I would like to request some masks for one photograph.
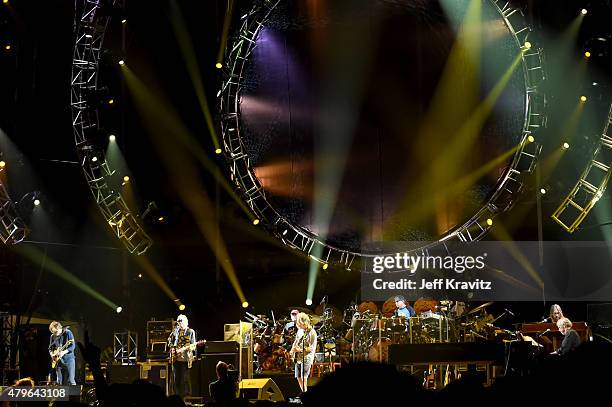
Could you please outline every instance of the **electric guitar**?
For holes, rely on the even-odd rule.
[[[63,353],[74,341],[71,339],[61,346],[50,352],[51,360],[51,365],[52,369],[55,369],[57,365],[65,353]]]
[[[200,340],[192,344],[188,344],[181,347],[172,347],[170,351],[170,364],[174,363],[176,356],[186,351],[189,351],[188,356],[188,368],[191,368],[193,361],[195,358],[194,354],[191,351],[193,351],[199,346],[205,345],[206,340]]]

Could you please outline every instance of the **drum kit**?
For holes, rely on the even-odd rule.
[[[486,303],[466,311],[467,306],[463,303],[422,299],[415,302],[413,306],[418,315],[409,319],[396,315],[390,299],[383,304],[381,311],[374,302],[364,302],[358,305],[353,303],[342,312],[336,307],[323,303],[313,311],[307,308],[291,307],[287,309],[307,313],[318,335],[317,357],[327,362],[339,360],[344,362],[365,360],[383,362],[387,360],[388,348],[390,344],[417,344],[447,342],[470,341],[488,337],[488,330],[491,326],[492,316],[486,313],[486,308],[493,303]],[[265,371],[291,371],[292,367],[289,352],[297,332],[296,324],[290,317],[279,319],[249,314],[253,327],[253,341],[256,369],[258,373]]]

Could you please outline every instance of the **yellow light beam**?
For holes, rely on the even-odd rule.
[[[129,258],[135,262],[150,278],[168,297],[171,301],[175,301],[178,297],[176,295],[170,287],[164,280],[148,258],[144,254],[139,256],[129,256]]]
[[[206,96],[198,62],[192,42],[186,27],[187,27],[177,2],[175,0],[171,2],[171,22],[175,34],[188,71],[202,112],[215,149],[216,150],[220,148],[212,117]],[[232,0],[229,1],[233,4]]]
[[[35,264],[42,264],[43,268],[97,300],[114,310],[118,309],[118,305],[114,303],[89,285],[69,272],[63,267],[36,248],[30,245],[19,244],[19,245],[12,246],[18,254]]]
[[[234,10],[234,0],[228,0],[228,6],[225,15],[223,25],[222,33],[220,41],[219,49],[216,62],[217,64],[217,68],[221,68],[223,63],[224,53],[225,50],[231,22]]]
[[[215,255],[241,302],[246,300],[223,240],[217,238],[217,227],[210,215],[216,212],[201,181],[197,168],[191,160],[185,159],[191,155],[186,144],[178,144],[174,141],[190,133],[182,123],[177,113],[167,105],[141,81],[128,67],[124,65],[123,72],[125,76],[127,87],[133,96],[140,113],[143,117],[162,162],[174,180],[173,184],[182,200],[192,215],[196,223]]]
[[[431,179],[423,179],[412,188],[404,197],[395,216],[389,219],[385,225],[385,232],[392,221],[399,221],[406,226],[409,219],[416,219],[412,216],[415,212],[414,196],[434,196],[436,202],[432,205],[421,205],[421,215],[425,215],[434,210],[443,203],[438,189],[440,185],[447,185],[452,182],[447,178],[456,176],[460,166],[464,161],[464,157],[472,148],[475,137],[479,134],[485,122],[522,59],[522,52],[520,52],[483,101],[463,124],[458,131],[446,135],[446,147],[439,146],[441,153],[427,155],[427,157],[438,157],[424,164],[427,169],[426,174],[432,174]]]
[[[501,241],[505,248],[517,261],[534,281],[540,289],[544,287],[544,282],[540,276],[525,256],[521,251],[505,228],[501,223],[497,222],[495,227],[491,228],[491,233],[497,240]]]

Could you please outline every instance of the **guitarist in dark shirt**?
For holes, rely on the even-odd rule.
[[[75,378],[75,345],[74,336],[70,329],[62,327],[61,323],[54,321],[49,324],[49,329],[51,333],[48,349],[53,361],[58,358],[55,368],[57,383],[61,385],[76,385]]]
[[[564,339],[563,340],[560,348],[551,353],[553,354],[563,355],[569,352],[579,346],[581,342],[580,338],[578,334],[575,330],[571,329],[572,323],[568,318],[562,317],[557,322],[557,326],[559,329],[560,333],[564,335]]]

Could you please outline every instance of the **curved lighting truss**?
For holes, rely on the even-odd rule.
[[[102,0],[76,0],[75,5],[75,18],[74,25],[75,43],[73,53],[71,84],[71,105],[73,132],[82,168],[89,187],[102,214],[116,236],[130,253],[142,254],[152,245],[152,241],[137,221],[126,204],[120,192],[109,186],[107,181],[114,173],[106,161],[104,152],[96,146],[93,139],[100,127],[97,107],[88,100],[88,96],[98,89],[99,58],[109,18],[97,14],[102,5]]]
[[[612,103],[600,139],[594,151],[591,159],[575,185],[552,215],[552,218],[564,228],[567,232],[572,233],[577,229],[588,214],[603,195],[606,189],[610,178],[612,174],[612,138],[608,133],[609,126],[612,122]]]
[[[6,188],[0,178],[0,222],[2,226],[0,229],[0,238],[4,244],[17,244],[24,240],[29,231],[24,222],[19,215],[14,203],[10,197]],[[0,174],[4,169],[0,168]]]
[[[330,245],[323,241],[314,233],[299,225],[294,224],[278,212],[268,200],[262,184],[255,174],[242,140],[240,103],[245,69],[261,29],[266,23],[271,13],[281,0],[258,0],[248,12],[241,17],[240,28],[228,46],[224,63],[224,80],[218,94],[221,116],[221,127],[225,154],[229,161],[231,180],[251,210],[283,243],[308,255],[320,263],[338,264],[349,270],[364,257],[378,255],[382,253],[364,253],[344,250]],[[491,227],[493,218],[498,214],[510,209],[522,190],[526,176],[534,170],[541,147],[539,143],[530,141],[530,135],[536,141],[540,132],[546,125],[546,99],[539,86],[545,79],[542,50],[537,48],[529,36],[531,31],[521,10],[512,7],[505,1],[489,0],[494,8],[499,11],[500,17],[516,42],[517,50],[523,50],[521,62],[525,86],[525,107],[521,143],[509,166],[498,181],[495,191],[484,206],[466,222],[443,236],[437,241],[414,250],[432,255],[450,252],[445,242],[452,241],[472,242],[481,239]],[[525,44],[528,40],[532,43],[528,50]]]

